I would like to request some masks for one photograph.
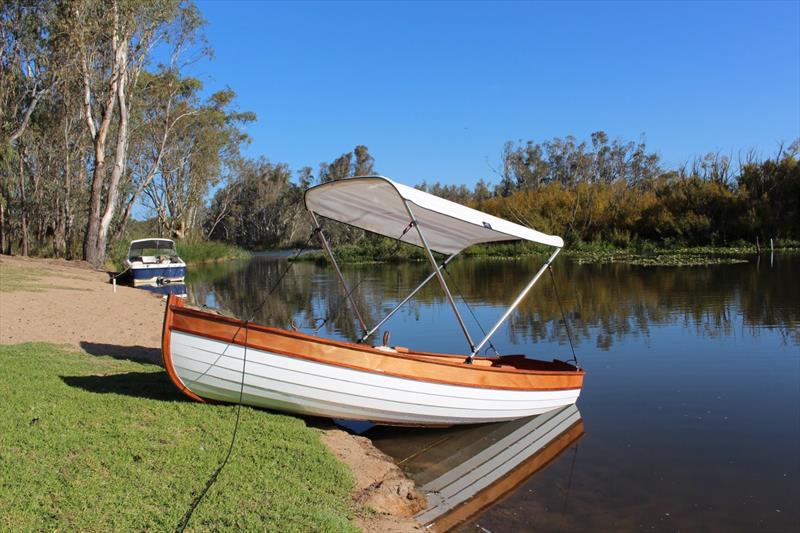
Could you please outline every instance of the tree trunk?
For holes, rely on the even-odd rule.
[[[104,170],[105,147],[103,142],[101,143],[95,142],[95,166],[93,173],[90,202],[90,206],[86,234],[84,239],[83,252],[84,259],[96,267],[98,266],[97,241],[99,232],[100,218],[100,200],[102,189]]]
[[[115,49],[115,60],[111,78],[111,85],[99,128],[95,128],[91,104],[91,93],[88,69],[85,57],[83,62],[84,90],[84,106],[87,124],[93,139],[95,163],[92,181],[89,215],[83,249],[84,259],[97,268],[104,262],[105,248],[99,249],[99,241],[101,222],[101,199],[105,175],[106,140],[108,134],[117,96],[117,87],[119,82],[120,70],[124,67],[120,60],[120,56],[117,46],[118,35],[117,20],[115,15],[113,45]]]
[[[29,253],[28,219],[24,171],[24,167],[21,154],[20,153],[19,173],[21,201],[21,255],[27,257]]]
[[[5,227],[4,204],[4,199],[0,199],[0,254],[5,253],[6,245],[5,247],[6,240]]]
[[[64,193],[62,205],[63,206],[59,214],[59,229],[57,233],[59,252],[61,257],[67,258],[68,248],[67,242],[70,229],[70,200],[71,178],[71,161],[69,148],[68,121],[65,115],[64,146],[65,161],[64,176]]]
[[[99,263],[103,263],[105,259],[107,240],[110,226],[116,207],[120,180],[125,168],[128,140],[128,111],[125,92],[127,75],[123,69],[120,73],[116,92],[120,115],[115,156],[115,162],[108,187],[105,209],[99,228],[97,240],[97,251]],[[127,41],[123,41],[119,48],[119,64],[124,65],[127,61]]]

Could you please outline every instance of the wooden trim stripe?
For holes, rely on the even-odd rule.
[[[176,298],[169,297],[165,321],[164,340],[172,330],[245,346],[245,326],[247,330],[247,347],[296,358],[336,366],[408,379],[462,386],[524,391],[548,391],[581,389],[585,372],[561,361],[550,362],[530,360],[520,356],[513,356],[477,359],[474,365],[463,364],[466,356],[422,352],[392,353],[364,345],[331,340],[296,332],[267,327],[186,307]],[[169,346],[164,346],[165,366],[169,357]]]

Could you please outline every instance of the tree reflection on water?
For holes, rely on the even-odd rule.
[[[648,335],[651,327],[672,324],[695,329],[698,335],[710,337],[731,336],[737,327],[748,328],[749,335],[758,335],[760,328],[779,329],[787,343],[800,344],[798,324],[800,290],[795,277],[800,268],[800,258],[788,255],[777,257],[772,266],[752,260],[742,264],[693,267],[646,267],[621,264],[581,265],[564,260],[556,261],[554,275],[571,330],[577,342],[594,342],[599,349],[609,350],[617,339],[631,335]],[[270,290],[287,267],[287,260],[257,257],[249,261],[212,264],[194,269],[188,281],[190,301],[222,309],[236,316],[287,329],[292,322],[308,331],[328,318],[320,333],[356,340],[361,332],[331,267],[310,262],[295,262],[272,294]],[[446,277],[469,327],[478,335],[461,295],[478,316],[487,330],[541,265],[541,258],[510,260],[461,258],[448,265]],[[347,265],[342,268],[367,325],[376,324],[430,272],[425,263]],[[536,341],[566,342],[566,333],[550,278],[545,274],[500,332],[513,344]],[[414,322],[425,320],[433,310],[446,308],[447,302],[434,279],[392,321]]]

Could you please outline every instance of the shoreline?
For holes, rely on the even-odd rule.
[[[763,255],[800,253],[800,246],[793,243],[776,247],[772,250],[763,247],[759,250],[756,246],[654,246],[621,248],[584,246],[563,248],[561,254],[566,260],[580,264],[617,264],[637,266],[704,266],[708,265],[744,263],[757,260]],[[339,264],[367,265],[372,264],[393,264],[409,262],[427,262],[425,257],[409,249],[411,245],[403,245],[399,250],[390,250],[393,255],[387,255],[388,249],[357,245],[342,245],[332,249]],[[514,261],[534,257],[547,257],[548,252],[533,248],[513,249],[512,245],[494,246],[489,245],[466,250],[462,256],[474,259]],[[323,250],[315,248],[305,252],[295,260],[301,262],[327,261],[327,257]],[[253,256],[266,254],[262,252]]]
[[[164,304],[159,296],[136,288],[118,285],[115,292],[105,272],[91,269],[86,263],[66,260],[29,258],[0,255],[0,291],[0,345],[14,345],[29,342],[45,342],[80,350],[91,355],[106,355],[162,366],[160,347]],[[392,531],[401,532],[424,530],[412,516],[425,506],[424,499],[417,491],[414,484],[389,457],[372,445],[369,439],[348,433],[324,419],[307,419],[300,417],[310,427],[316,430],[332,455],[349,467],[356,485],[350,496],[356,512],[354,524],[366,532]]]

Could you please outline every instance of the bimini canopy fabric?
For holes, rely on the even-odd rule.
[[[412,229],[403,234],[411,219],[405,205],[407,201],[431,249],[447,255],[458,252],[474,244],[503,241],[526,240],[559,248],[563,247],[563,240],[557,236],[551,236],[407,186],[392,181],[383,176],[365,176],[334,181],[309,188],[305,194],[306,208],[321,216],[415,245],[423,246],[416,230]]]

